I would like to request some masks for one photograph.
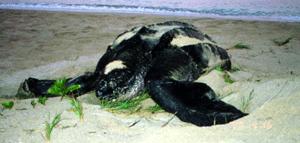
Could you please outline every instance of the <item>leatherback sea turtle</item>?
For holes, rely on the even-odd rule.
[[[186,23],[175,21],[169,21],[167,22],[136,27],[119,35],[107,49],[106,53],[100,59],[94,72],[87,73],[75,78],[71,78],[67,80],[67,86],[74,84],[80,84],[81,88],[75,92],[80,95],[93,90],[96,90],[96,96],[101,99],[108,99],[127,100],[134,97],[142,90],[147,89],[152,99],[166,111],[175,114],[181,121],[192,123],[199,126],[208,126],[216,124],[224,124],[247,115],[234,107],[218,99],[212,89],[207,84],[194,82],[206,69],[219,63],[223,69],[228,70],[231,68],[231,64],[230,59],[226,51],[218,46],[209,36],[196,30],[198,29],[192,25]],[[47,90],[54,82],[54,80],[40,80],[33,78],[27,78],[22,85],[23,90],[32,93],[36,96],[54,96],[47,94]]]

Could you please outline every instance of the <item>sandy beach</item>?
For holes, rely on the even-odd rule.
[[[0,142],[6,143],[15,142],[44,142],[42,135],[45,122],[49,113],[51,118],[57,113],[62,113],[63,120],[53,133],[52,142],[75,142],[170,142],[174,143],[187,142],[237,142],[241,143],[264,142],[300,142],[300,136],[300,53],[300,23],[251,21],[200,18],[192,17],[159,16],[135,14],[76,13],[56,12],[0,10],[0,101],[15,100],[15,106],[10,110],[5,110],[0,107]],[[86,120],[82,123],[68,111],[69,106],[67,101],[61,101],[57,98],[49,99],[46,105],[32,108],[30,104],[31,99],[23,100],[13,99],[21,82],[28,77],[47,78],[72,77],[87,71],[93,71],[100,57],[105,51],[107,46],[119,34],[128,29],[145,24],[167,21],[170,20],[177,20],[193,24],[201,31],[211,36],[219,45],[227,50],[231,57],[234,68],[238,66],[240,70],[229,74],[236,81],[231,84],[224,82],[222,74],[217,71],[213,71],[198,80],[207,83],[227,102],[241,108],[241,98],[253,95],[246,111],[251,115],[228,124],[202,128],[181,122],[176,118],[165,127],[161,127],[172,115],[165,113],[158,113],[145,116],[138,114],[125,115],[112,113],[100,108],[95,101],[92,93],[80,98],[83,103]],[[249,45],[250,49],[237,49],[231,48],[238,43],[243,43]],[[286,44],[281,46],[275,45],[274,40],[283,40],[293,38]],[[139,119],[139,121],[134,127],[128,126]]]

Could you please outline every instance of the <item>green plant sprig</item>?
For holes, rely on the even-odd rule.
[[[249,107],[250,105],[250,103],[254,97],[253,95],[254,91],[254,88],[249,94],[248,96],[243,96],[241,99],[241,106],[240,104],[241,108],[241,111],[246,112],[246,111]]]
[[[273,39],[272,41],[278,46],[282,46],[287,44],[291,41],[290,40],[294,39],[291,37],[289,37],[285,39]]]
[[[61,112],[60,114],[56,114],[56,115],[51,122],[52,123],[50,123],[46,121],[45,124],[45,137],[47,141],[50,141],[51,137],[51,132],[52,134],[53,129],[61,120]]]
[[[153,105],[155,106],[151,106],[146,109],[148,111],[152,113],[154,113],[159,112],[164,110],[157,104]]]
[[[61,79],[59,79],[55,81],[53,85],[49,88],[47,92],[48,92],[48,94],[58,95],[61,96],[61,100],[68,94],[69,94],[74,91],[80,89],[81,86],[79,84],[69,85],[71,86],[66,86],[67,79],[65,78]]]
[[[83,112],[83,108],[81,103],[77,100],[74,98],[70,98],[70,103],[72,107],[73,108],[71,108],[74,113],[79,117],[80,121],[83,121],[84,116]]]
[[[37,104],[35,100],[31,100],[31,104],[34,109],[36,105]]]
[[[232,48],[235,49],[250,49],[250,46],[240,42],[240,43],[235,44]]]
[[[45,96],[40,96],[37,101],[39,103],[43,105],[45,105],[47,100],[49,99]]]
[[[215,71],[216,70],[220,72],[224,72],[224,69],[220,66],[222,65],[219,65],[215,67]]]
[[[6,102],[2,102],[1,105],[2,105],[4,109],[12,109],[14,105],[14,102],[12,101],[4,101]]]
[[[147,92],[143,92],[136,97],[132,99],[128,100],[117,101],[105,100],[101,100],[100,102],[100,106],[104,108],[108,109],[112,111],[121,112],[123,111],[131,113],[138,111],[142,101],[146,100],[146,99],[150,98],[149,94]]]
[[[224,80],[226,83],[230,83],[231,84],[235,82],[235,81],[231,79],[230,75],[226,72],[225,72],[223,76]]]

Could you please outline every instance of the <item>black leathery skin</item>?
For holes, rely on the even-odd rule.
[[[236,108],[218,99],[212,89],[206,84],[193,82],[212,64],[217,64],[220,60],[222,68],[226,70],[230,70],[231,66],[230,58],[227,52],[216,44],[208,35],[197,30],[195,26],[183,22],[173,21],[142,26],[133,28],[117,36],[115,42],[107,48],[106,52],[99,60],[94,72],[84,74],[74,78],[67,79],[67,87],[76,84],[80,84],[81,88],[75,92],[78,96],[95,89],[96,95],[99,99],[129,99],[137,95],[138,92],[145,89],[149,91],[151,98],[166,111],[175,114],[180,120],[200,126],[207,126],[227,123],[247,115]],[[42,80],[30,78],[24,81],[28,86],[30,91],[38,96],[48,96],[47,89],[53,84],[54,80]],[[179,35],[201,41],[198,43],[184,44],[184,46],[176,45],[172,45],[171,41]],[[112,64],[112,68],[105,72],[108,64]]]
[[[210,87],[203,83],[182,82],[178,81],[170,80],[161,80],[159,81],[151,81],[148,85],[150,90],[149,91],[153,100],[157,103],[164,109],[169,112],[177,115],[181,120],[192,123],[199,126],[210,126],[216,124],[224,124],[242,117],[248,114],[243,113],[231,105],[225,103],[217,99],[214,93]]]

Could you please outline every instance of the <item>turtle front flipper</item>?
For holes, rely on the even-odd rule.
[[[217,124],[223,124],[240,118],[248,114],[246,114],[240,111],[233,106],[226,103],[222,101],[217,99],[214,92],[210,87],[203,83],[188,82],[184,81],[166,80],[157,80],[153,81],[149,81],[148,88],[151,98],[166,111],[175,114],[180,120],[194,124],[198,126],[209,126]]]
[[[35,78],[29,77],[29,78],[23,81],[20,85],[17,92],[16,97],[20,99],[25,99],[37,97],[47,95],[47,91],[55,81],[56,80],[40,80]]]
[[[55,82],[55,80],[46,80],[48,79],[42,80],[30,77],[20,84],[20,86],[16,95],[17,98],[24,99],[37,97],[41,96],[52,97],[60,96],[61,95],[56,95],[50,94],[49,95],[48,90]],[[78,96],[88,92],[94,89],[95,87],[95,83],[97,80],[97,78],[95,74],[93,73],[86,73],[82,75],[74,78],[70,78],[66,79],[65,87],[66,85],[66,87],[77,84],[80,85],[80,88],[75,91],[74,90],[74,95]]]

